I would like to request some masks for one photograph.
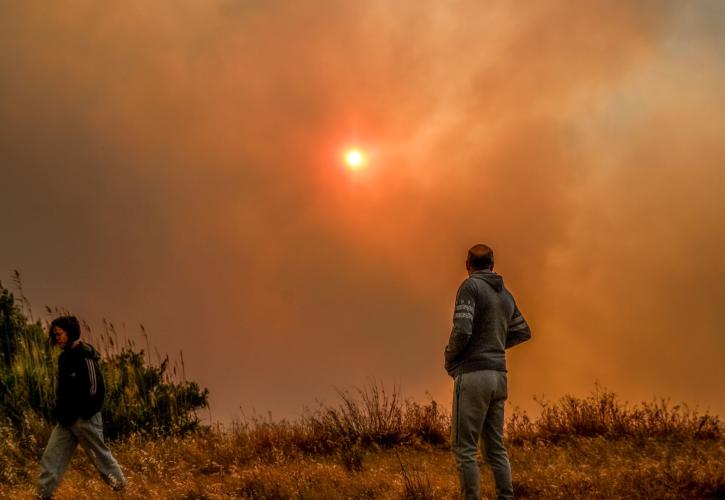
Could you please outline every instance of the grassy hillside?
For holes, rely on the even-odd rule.
[[[313,498],[456,498],[457,486],[454,464],[446,443],[449,420],[434,401],[424,405],[403,401],[397,392],[391,394],[374,387],[353,394],[343,393],[337,406],[320,408],[295,422],[255,420],[224,429],[198,429],[183,436],[154,436],[135,434],[113,443],[113,449],[129,480],[127,498],[248,498],[252,499]],[[673,407],[664,402],[628,406],[618,401],[612,393],[599,391],[584,399],[569,397],[544,406],[541,416],[532,420],[515,411],[508,420],[507,437],[518,498],[616,498],[641,499],[725,498],[725,440],[721,423],[713,416],[699,415],[682,406]],[[83,454],[78,452],[58,493],[58,499],[101,498],[110,493]],[[14,450],[21,469],[10,484],[0,484],[0,497],[31,498],[37,451]],[[489,472],[483,469],[484,494],[492,499],[494,490]],[[41,443],[47,434],[37,435]]]
[[[268,499],[391,498],[457,498],[457,476],[448,445],[449,413],[434,401],[423,404],[405,400],[397,390],[387,391],[380,385],[340,394],[337,405],[320,407],[294,422],[255,419],[225,428],[200,426],[194,410],[205,407],[208,393],[185,379],[166,357],[152,364],[149,355],[129,341],[120,343],[112,325],[106,324],[97,336],[86,327],[83,335],[103,351],[102,367],[109,391],[104,411],[105,428],[115,454],[130,482],[124,498],[162,498],[185,499],[230,498]],[[719,418],[660,400],[628,406],[610,392],[598,388],[589,398],[566,397],[554,403],[543,403],[540,415],[533,419],[508,407],[506,434],[518,498],[555,498],[668,499],[697,498],[725,499],[725,430]],[[38,462],[53,424],[51,416],[57,355],[49,349],[45,324],[35,321],[20,288],[21,300],[0,286],[0,479],[0,498],[32,498]],[[78,451],[58,492],[58,499],[95,499],[113,496],[82,452]],[[484,495],[493,497],[494,489],[488,468],[483,469]]]

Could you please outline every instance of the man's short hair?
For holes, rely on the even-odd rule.
[[[80,338],[80,325],[78,319],[74,316],[67,315],[69,316],[62,316],[57,318],[52,321],[49,327],[49,333],[51,344],[55,346],[55,336],[52,329],[57,326],[66,332],[70,343]]]
[[[477,244],[469,249],[467,259],[468,265],[474,270],[485,270],[493,268],[494,258],[493,250],[488,246],[484,244]]]

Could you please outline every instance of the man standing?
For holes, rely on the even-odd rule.
[[[485,456],[493,471],[498,499],[513,499],[513,493],[510,465],[503,440],[504,404],[507,397],[507,382],[505,350],[530,339],[531,333],[528,325],[518,309],[512,296],[504,286],[502,277],[493,272],[494,258],[490,247],[479,243],[469,250],[465,266],[470,276],[461,285],[457,292],[452,332],[445,350],[445,369],[455,379],[451,429],[451,444],[458,470],[462,496],[467,500],[481,498],[478,467],[476,457],[479,438],[485,450]]]
[[[101,413],[105,390],[102,376],[98,363],[100,356],[92,346],[80,340],[80,324],[74,316],[62,316],[52,321],[49,331],[51,343],[62,349],[58,362],[59,368],[56,403],[54,415],[58,423],[53,430],[41,460],[38,484],[38,498],[51,498],[61,479],[76,447],[80,443],[103,479],[115,490],[121,490],[125,485],[125,479],[119,466],[103,439],[103,429]]]

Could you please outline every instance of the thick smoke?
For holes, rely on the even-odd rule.
[[[723,42],[715,21],[725,16],[716,2],[676,8],[666,2],[559,2],[522,6],[504,2],[228,2],[26,2],[3,5],[0,17],[0,201],[5,227],[0,259],[7,271],[19,267],[32,301],[64,306],[98,325],[100,318],[144,324],[161,351],[185,350],[186,374],[212,388],[214,414],[228,419],[240,406],[289,415],[338,388],[375,379],[400,385],[411,396],[451,397],[442,362],[454,291],[463,277],[466,247],[482,240],[497,250],[497,265],[531,323],[536,340],[510,353],[511,396],[525,407],[533,394],[585,393],[597,380],[630,399],[663,395],[725,411],[714,367],[723,351],[722,320],[716,312],[725,284],[720,254],[723,244],[722,160]],[[371,151],[370,169],[353,176],[340,167],[341,148],[354,142]]]

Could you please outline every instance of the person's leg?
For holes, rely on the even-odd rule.
[[[38,497],[47,498],[51,497],[61,480],[67,467],[73,453],[78,443],[78,441],[68,428],[60,425],[55,425],[43,454],[40,463],[40,471],[37,484]]]
[[[482,438],[486,458],[493,471],[498,499],[513,499],[513,491],[510,465],[503,439],[504,415],[504,407],[507,393],[505,372],[497,372],[497,389],[489,406],[483,427]]]
[[[467,500],[480,500],[480,485],[477,458],[477,448],[480,434],[487,410],[491,389],[487,389],[488,381],[483,371],[462,374],[456,377],[454,388],[454,396],[452,417],[451,444],[458,471],[462,496]]]
[[[103,480],[107,482],[115,490],[120,490],[125,486],[126,482],[123,474],[117,462],[103,439],[103,429],[101,413],[97,412],[91,419],[87,420],[80,418],[73,425],[71,429],[84,449],[87,455],[98,471]]]

